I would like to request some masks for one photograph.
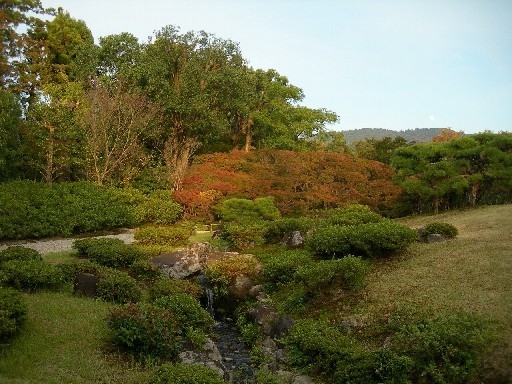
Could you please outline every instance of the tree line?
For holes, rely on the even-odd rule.
[[[230,197],[257,198],[263,193],[274,196],[281,209],[290,213],[336,206],[357,201],[389,214],[403,214],[482,204],[511,202],[512,184],[512,138],[510,133],[466,135],[447,129],[438,130],[429,143],[417,144],[400,135],[361,139],[347,144],[343,133],[326,130],[327,125],[339,119],[334,112],[306,107],[300,104],[304,97],[302,90],[276,71],[251,68],[236,43],[205,32],[182,32],[175,26],[166,26],[142,43],[128,32],[102,37],[96,45],[86,24],[62,10],[44,9],[39,0],[20,0],[0,4],[1,41],[0,74],[0,182],[18,179],[26,179],[48,183],[84,180],[107,186],[132,186],[147,192],[157,189],[171,190],[190,215],[211,216],[215,202]]]
[[[2,108],[0,161],[1,179],[22,178],[51,182],[84,179],[103,184],[128,184],[138,172],[149,166],[165,166],[168,188],[180,191],[189,160],[194,154],[239,149],[268,148],[298,150],[315,146],[309,139],[324,131],[327,124],[337,121],[337,114],[324,109],[313,109],[300,105],[305,93],[276,71],[251,68],[236,43],[204,32],[182,32],[175,26],[164,27],[143,43],[129,33],[101,37],[97,46],[85,22],[73,18],[63,10],[44,9],[38,0],[22,0],[2,4],[2,55],[0,63],[0,101]]]

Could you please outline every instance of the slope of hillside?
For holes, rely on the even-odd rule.
[[[342,131],[343,134],[346,141],[349,145],[356,141],[368,139],[375,139],[379,140],[385,137],[390,137],[393,139],[399,136],[404,137],[409,142],[415,142],[422,143],[431,141],[432,137],[439,135],[442,128],[420,128],[397,131],[388,129],[378,128],[363,128],[359,129]]]
[[[427,244],[419,243],[413,245],[399,261],[388,266],[385,272],[381,270],[373,275],[367,288],[365,308],[370,313],[383,313],[397,305],[410,304],[431,308],[439,314],[456,312],[461,310],[479,313],[491,320],[498,328],[499,340],[494,350],[488,358],[485,382],[494,383],[510,383],[512,379],[512,233],[512,205],[482,207],[472,210],[450,212],[434,216],[420,216],[404,218],[401,222],[413,228],[420,227],[430,222],[437,221],[451,223],[459,229],[459,236],[455,239],[440,243]]]

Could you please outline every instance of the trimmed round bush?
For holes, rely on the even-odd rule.
[[[172,199],[172,192],[166,190],[159,190],[153,192],[142,201],[135,209],[137,215],[140,222],[146,223],[163,224],[173,224],[180,218],[183,212],[183,207]]]
[[[172,279],[163,277],[157,280],[156,280],[152,287],[148,289],[149,299],[152,301],[165,296],[170,296],[184,293],[190,295],[194,298],[199,299],[202,293],[202,289],[199,285],[187,280]]]
[[[136,260],[129,268],[129,275],[138,280],[150,282],[157,280],[161,275],[161,273],[156,265],[147,260]]]
[[[144,245],[152,245],[175,246],[185,245],[190,237],[194,232],[192,226],[186,225],[176,225],[174,226],[143,226],[135,230],[134,237],[137,243]]]
[[[33,249],[20,246],[12,246],[7,248],[0,252],[0,264],[12,260],[31,261],[35,260],[36,261],[41,261],[42,258],[39,252]]]
[[[433,222],[424,226],[422,232],[422,236],[425,236],[429,234],[439,234],[446,238],[455,238],[458,234],[458,229],[453,225],[448,223],[440,222]]]
[[[306,239],[306,247],[316,254],[326,257],[335,257],[337,258],[352,255],[367,257],[376,257],[387,256],[398,250],[405,248],[417,239],[418,235],[416,231],[387,219],[385,219],[381,222],[364,224],[352,226],[330,226],[318,228]]]
[[[180,334],[180,326],[178,318],[166,309],[147,304],[137,304],[131,303],[124,306],[112,308],[108,318],[107,323],[113,339],[116,345],[138,358],[143,358],[146,356],[166,358],[172,358],[176,357],[181,347],[183,340]]]
[[[318,221],[310,218],[302,217],[300,218],[283,218],[270,222],[266,225],[265,238],[268,242],[274,242],[274,243],[282,241],[285,236],[290,233],[294,231],[299,231],[305,233],[312,229]]]
[[[25,319],[27,309],[24,301],[20,293],[13,289],[0,287],[0,343],[4,343],[12,339],[19,330]]]
[[[299,266],[295,274],[295,280],[304,285],[307,289],[320,292],[327,288],[336,279],[341,279],[340,283],[347,289],[352,290],[358,290],[362,288],[364,284],[364,279],[368,271],[368,264],[360,258],[352,256],[347,256],[341,259],[325,260]]]
[[[243,199],[239,198],[231,198],[223,201],[218,210],[219,217],[225,222],[250,223],[256,221],[269,221],[278,219],[280,217],[280,213],[274,203],[274,197],[262,197],[254,200]]]
[[[299,267],[309,265],[313,263],[310,253],[304,250],[289,250],[273,254],[272,256],[264,265],[261,275],[268,287],[272,289],[280,285],[293,281],[295,273]]]
[[[142,296],[142,291],[138,286],[136,280],[131,277],[126,273],[114,270],[110,272],[108,276],[99,281],[96,287],[97,296],[103,300],[123,304],[130,302],[137,302]]]
[[[266,225],[260,221],[259,223],[245,224],[230,223],[224,225],[221,234],[221,238],[231,243],[236,249],[242,249],[261,244],[265,242]]]
[[[115,243],[107,244],[98,244],[90,245],[87,249],[87,255],[92,262],[112,268],[121,268],[128,267],[134,263],[135,261],[144,259],[145,255],[143,251],[132,245],[121,243],[119,244]]]
[[[153,305],[159,308],[163,308],[169,311],[179,319],[180,323],[187,327],[191,327],[204,330],[215,322],[209,313],[204,309],[201,306],[199,301],[190,295],[183,293],[177,293],[170,296],[164,296],[153,301]]]
[[[60,288],[65,283],[65,277],[61,269],[51,264],[37,260],[12,260],[2,263],[0,270],[0,278],[3,283],[14,288],[30,291],[42,289],[48,289],[52,290]]]
[[[218,372],[202,365],[194,364],[175,364],[167,363],[160,366],[157,370],[152,383],[157,384],[224,384],[225,382]]]
[[[77,250],[79,255],[84,256],[89,256],[89,249],[98,246],[121,246],[125,244],[121,239],[113,238],[86,238],[84,239],[79,239],[74,241],[72,247]]]
[[[467,383],[476,373],[484,356],[491,348],[494,337],[493,332],[487,320],[476,314],[465,312],[460,312],[432,319],[425,319],[419,322],[402,324],[401,329],[391,337],[391,349],[411,359],[413,363],[409,373],[411,382]]]

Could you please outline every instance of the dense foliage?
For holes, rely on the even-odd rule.
[[[13,289],[0,287],[0,345],[9,342],[16,334],[20,329],[26,317],[27,308],[25,303],[21,294]]]
[[[400,189],[392,180],[394,173],[393,169],[385,164],[338,153],[320,152],[258,151],[247,153],[239,151],[233,152],[196,156],[184,181],[183,190],[174,194],[177,201],[185,205],[185,215],[208,217],[207,211],[211,205],[207,197],[217,199],[234,197],[248,199],[255,199],[262,196],[273,196],[275,205],[283,215],[302,215],[312,210],[333,208],[355,202],[367,205],[378,211],[389,211],[400,194]]]
[[[68,236],[74,233],[80,233],[135,225],[137,221],[131,208],[114,190],[105,189],[90,183],[68,183],[51,185],[26,181],[16,181],[0,185],[0,239],[15,239],[36,238],[56,236]]]
[[[355,255],[367,257],[378,257],[387,256],[398,250],[402,249],[409,245],[416,240],[418,236],[417,232],[407,227],[389,220],[378,223],[372,223],[349,226],[345,226],[335,225],[322,227],[317,229],[307,238],[306,243],[309,249],[319,255],[326,257],[343,257],[349,255]]]
[[[0,239],[17,239],[36,238],[56,236],[69,236],[73,234],[97,231],[123,227],[132,227],[139,224],[148,222],[173,223],[181,216],[182,207],[171,199],[169,192],[161,192],[145,195],[139,191],[132,189],[123,190],[119,189],[102,187],[92,183],[85,182],[63,183],[52,185],[27,181],[14,181],[0,184]]]
[[[445,383],[465,383],[473,377],[483,358],[493,337],[485,321],[475,315],[468,313],[457,313],[433,319],[421,319],[414,322],[400,322],[397,328],[390,327],[390,346],[368,350],[355,338],[348,336],[341,328],[323,321],[310,319],[298,321],[286,339],[286,343],[289,349],[289,362],[324,377],[328,382],[343,383],[379,383],[383,382],[410,383],[430,382]]]
[[[198,383],[205,384],[224,384],[225,382],[218,372],[210,368],[197,364],[175,364],[167,363],[162,365],[158,368],[153,381],[154,384],[194,384]]]
[[[168,360],[175,358],[186,340],[195,347],[200,348],[204,344],[207,328],[213,324],[213,320],[205,310],[201,308],[199,302],[191,296],[184,294],[176,294],[171,296],[164,296],[150,303],[144,303],[136,304],[130,303],[123,306],[113,308],[108,319],[108,326],[112,333],[112,337],[116,344],[138,358],[151,357],[161,358]]]

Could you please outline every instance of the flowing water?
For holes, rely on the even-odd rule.
[[[222,361],[230,378],[230,382],[234,384],[254,383],[254,368],[250,356],[250,351],[240,339],[240,334],[235,324],[224,319],[220,320],[216,318],[214,303],[214,295],[211,287],[208,283],[206,276],[201,274],[198,277],[199,282],[203,288],[203,294],[201,298],[201,302],[203,306],[215,319],[214,331],[218,338],[214,341],[222,357]]]

